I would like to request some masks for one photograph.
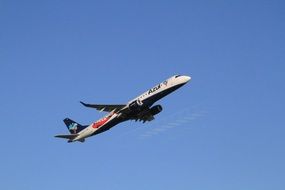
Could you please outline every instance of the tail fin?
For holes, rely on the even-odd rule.
[[[89,126],[83,126],[68,118],[67,118],[63,120],[66,125],[68,129],[71,134],[76,134],[81,131],[87,127]]]

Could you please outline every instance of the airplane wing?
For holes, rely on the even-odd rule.
[[[133,120],[138,121],[142,121],[144,123],[147,121],[151,121],[155,119],[153,114],[151,113],[149,108],[145,110],[139,114],[131,117],[130,119]]]
[[[107,112],[111,112],[115,110],[119,110],[126,106],[127,105],[121,104],[112,105],[96,104],[87,104],[81,101],[79,102],[86,107],[93,108],[94,108],[99,111],[101,112],[103,111]]]
[[[150,114],[151,115],[147,115],[139,116],[131,118],[131,120],[140,121],[142,121],[144,123],[147,121],[151,121],[155,119],[154,116]]]

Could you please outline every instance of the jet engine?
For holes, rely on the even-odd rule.
[[[163,109],[161,105],[157,105],[153,106],[150,110],[151,114],[154,115],[155,115],[161,112]]]
[[[132,111],[140,110],[142,106],[143,103],[139,100],[136,100],[132,102],[128,105],[128,109]]]

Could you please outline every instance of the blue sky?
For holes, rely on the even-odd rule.
[[[285,185],[284,95],[285,20],[284,1],[106,1],[25,1],[1,0],[0,5],[0,106],[1,129],[0,148],[0,189],[86,189],[152,189],[249,190],[283,190]],[[182,88],[159,102],[165,108],[155,121],[146,124],[131,122],[122,123],[106,133],[90,138],[84,143],[69,144],[53,135],[68,132],[61,119],[69,117],[83,124],[87,124],[100,118],[104,114],[82,107],[78,102],[82,100],[91,103],[124,103],[174,74],[184,74],[192,76],[192,81]]]

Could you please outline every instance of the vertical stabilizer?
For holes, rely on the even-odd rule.
[[[66,125],[68,129],[71,134],[76,134],[86,128],[88,126],[83,126],[72,120],[68,118],[67,118],[63,120]]]

